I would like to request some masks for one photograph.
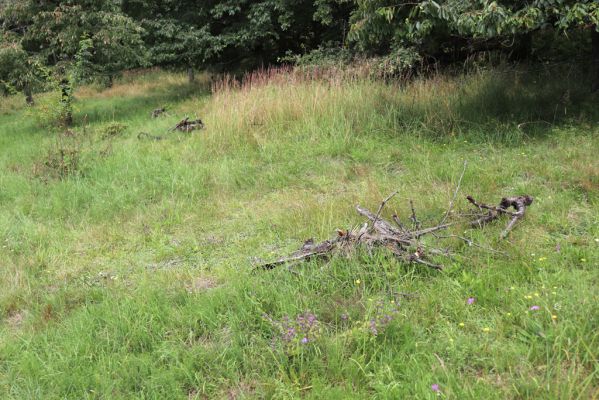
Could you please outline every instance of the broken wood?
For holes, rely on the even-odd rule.
[[[178,123],[169,131],[173,131],[178,130],[182,132],[187,132],[187,133],[197,129],[202,129],[205,127],[204,124],[201,119],[191,120],[190,122],[189,117],[186,117]]]
[[[166,108],[164,107],[160,108],[158,108],[152,111],[151,116],[153,118],[157,118],[162,115],[165,114],[166,114]]]
[[[146,132],[139,132],[137,136],[137,137],[139,140],[146,139],[151,140],[158,141],[163,139],[163,137],[158,135],[152,135]]]
[[[300,261],[305,261],[315,256],[324,256],[331,252],[338,240],[337,238],[333,240],[327,240],[319,244],[315,244],[313,239],[308,239],[299,250],[286,257],[283,257],[273,262],[261,265],[262,269],[271,269],[281,264]]]
[[[526,195],[523,196],[515,196],[502,198],[498,206],[491,206],[478,202],[471,196],[467,196],[467,200],[472,204],[481,210],[485,209],[489,211],[472,222],[471,225],[474,227],[479,227],[488,223],[496,219],[502,215],[509,215],[512,217],[503,231],[500,236],[504,240],[513,228],[516,223],[524,217],[526,211],[526,207],[531,205],[533,201],[533,197]],[[512,208],[516,211],[512,212],[507,209]]]

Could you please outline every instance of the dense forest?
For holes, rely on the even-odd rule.
[[[73,83],[100,80],[110,87],[114,77],[126,69],[155,66],[188,71],[190,80],[194,80],[194,70],[241,72],[278,63],[350,62],[357,57],[379,57],[387,72],[394,75],[422,64],[446,65],[482,54],[500,55],[502,59],[515,60],[529,59],[592,60],[599,63],[599,3],[591,0],[538,0],[530,1],[508,0],[424,0],[416,2],[403,0],[213,0],[200,2],[172,0],[63,0],[47,1],[25,0],[1,0],[0,5],[0,90],[5,94],[23,91],[28,102],[33,102],[32,94],[53,85],[61,85],[66,98]]]

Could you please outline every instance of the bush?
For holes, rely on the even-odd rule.
[[[321,47],[304,55],[290,55],[281,60],[293,63],[298,70],[311,74],[316,70],[327,70],[342,71],[343,76],[352,78],[389,80],[410,77],[423,60],[415,48],[398,48],[383,56],[361,58],[355,55],[350,49],[343,47]]]
[[[45,181],[52,179],[64,180],[73,177],[84,177],[85,166],[89,165],[90,159],[94,157],[94,151],[86,150],[82,143],[82,137],[80,133],[72,130],[66,130],[59,135],[56,141],[48,147],[44,155],[33,166],[33,175]]]
[[[372,67],[371,72],[371,77],[379,79],[399,78],[403,78],[407,76],[411,76],[413,72],[422,62],[422,58],[414,48],[399,48],[384,56],[373,58],[371,63]]]
[[[295,55],[289,54],[280,60],[284,62],[289,62],[299,67],[333,67],[348,66],[354,59],[354,55],[349,49],[337,46],[336,47],[329,45],[319,47],[311,52],[301,55]]]
[[[119,136],[123,134],[127,128],[127,125],[122,123],[117,122],[113,122],[99,129],[100,137],[103,139],[108,139]]]

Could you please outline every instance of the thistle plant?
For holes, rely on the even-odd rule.
[[[320,334],[321,329],[321,325],[316,315],[310,312],[305,312],[292,319],[288,315],[284,315],[280,320],[273,319],[270,315],[264,313],[263,318],[269,322],[278,331],[278,335],[274,335],[272,341],[272,347],[276,349],[277,347],[282,346],[283,350],[289,355],[296,354],[302,351],[303,348],[317,340]]]

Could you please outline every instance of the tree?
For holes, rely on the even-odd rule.
[[[573,29],[585,29],[589,31],[592,38],[593,47],[592,51],[596,74],[594,89],[599,89],[599,2],[591,0],[534,0],[530,1],[514,0],[424,0],[415,2],[408,0],[356,0],[357,7],[352,16],[352,25],[351,38],[363,48],[372,48],[384,51],[391,47],[415,45],[422,51],[436,56],[444,50],[438,48],[440,43],[461,44],[467,41],[469,46],[477,43],[487,45],[492,44],[497,46],[507,43],[526,47],[525,42],[530,39],[530,34],[543,29],[551,29],[563,32]]]
[[[28,60],[39,60],[44,64],[52,67],[62,91],[64,105],[70,108],[65,111],[65,123],[69,124],[72,117],[70,107],[72,99],[72,79],[74,75],[89,77],[101,77],[109,86],[116,74],[125,69],[144,64],[144,47],[141,38],[142,30],[140,26],[121,12],[121,3],[117,0],[94,1],[90,0],[60,0],[56,1],[16,0],[4,0],[0,5],[0,20],[4,32],[11,32],[21,51],[21,56]],[[76,65],[89,67],[84,71],[73,72]]]
[[[352,0],[211,0],[199,2],[190,0],[124,0],[124,11],[141,24],[145,30],[144,40],[149,51],[152,64],[177,69],[207,68],[219,71],[244,70],[275,62],[288,51],[302,53],[317,47],[325,40],[343,40]]]
[[[190,82],[194,79],[194,68],[204,66],[206,61],[214,57],[222,49],[210,30],[211,19],[209,11],[217,2],[213,1],[206,1],[200,2],[189,0],[123,0],[123,11],[130,17],[139,23],[144,29],[143,39],[149,54],[149,64],[176,69],[187,69]]]
[[[33,93],[35,90],[43,88],[47,77],[47,71],[39,60],[31,57],[22,49],[18,43],[12,42],[4,42],[0,41],[0,86],[5,94],[16,92],[22,92],[25,96],[27,104],[34,105]]]

